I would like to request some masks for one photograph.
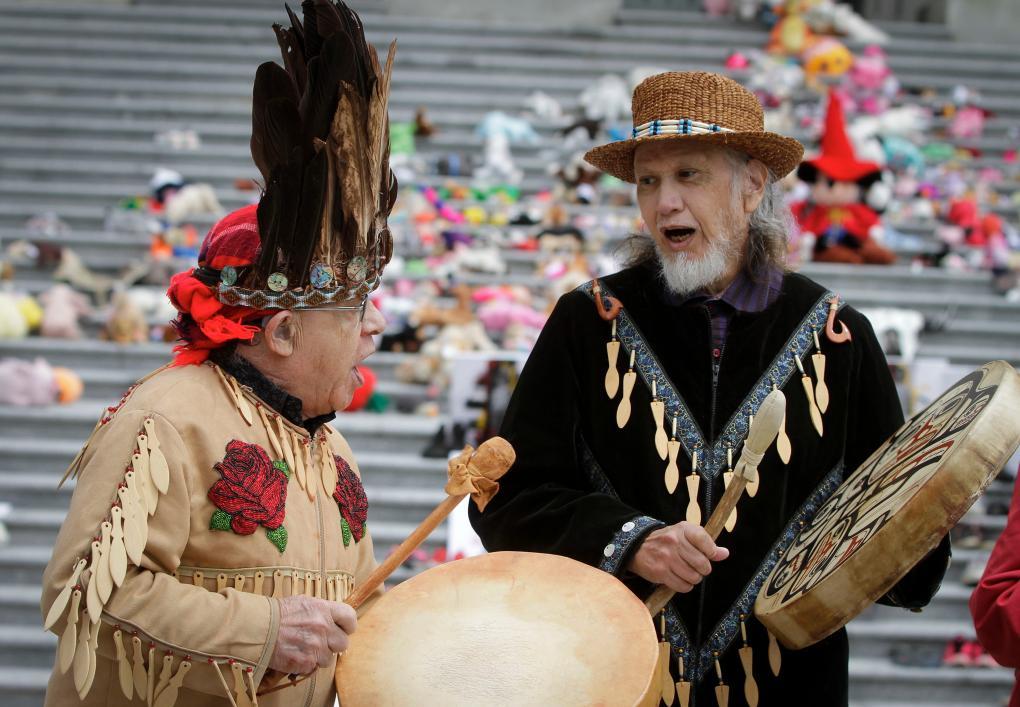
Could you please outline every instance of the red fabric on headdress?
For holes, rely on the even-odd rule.
[[[173,276],[167,293],[173,306],[184,315],[189,315],[196,326],[189,326],[182,333],[183,343],[175,347],[173,366],[199,364],[206,360],[210,351],[232,341],[250,341],[260,328],[248,323],[275,312],[271,310],[257,310],[247,307],[225,305],[217,299],[215,286],[208,285],[195,277],[191,269]],[[228,214],[211,228],[204,241],[198,259],[199,266],[220,270],[228,266],[240,268],[251,265],[257,259],[260,243],[257,221],[257,205],[250,205]]]

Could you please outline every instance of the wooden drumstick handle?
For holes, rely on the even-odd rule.
[[[357,610],[364,602],[411,554],[439,525],[468,494],[448,495],[429,515],[370,575],[363,584],[348,597],[346,603]],[[514,450],[508,442],[500,437],[493,437],[483,443],[474,453],[471,459],[472,463],[485,478],[496,481],[506,473],[515,460]],[[452,472],[452,466],[457,459],[450,462]]]
[[[782,391],[775,389],[767,396],[755,416],[734,471],[734,476],[705,527],[706,531],[713,540],[717,539],[726,521],[742,494],[747,483],[757,477],[757,468],[767,450],[778,434],[779,428],[785,416],[786,399]],[[661,612],[676,593],[666,585],[659,585],[644,602],[653,616]]]
[[[447,496],[429,515],[370,575],[363,584],[354,591],[345,602],[353,608],[358,609],[361,605],[411,554],[442,522],[464,498],[468,494],[461,494],[453,496]]]

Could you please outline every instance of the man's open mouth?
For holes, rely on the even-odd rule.
[[[695,229],[688,227],[670,227],[670,228],[661,229],[663,234],[671,243],[680,244],[684,243],[694,235]]]

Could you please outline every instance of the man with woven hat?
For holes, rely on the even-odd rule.
[[[844,478],[902,423],[902,412],[883,356],[868,321],[822,286],[785,269],[787,212],[776,181],[798,166],[803,148],[795,140],[764,131],[762,108],[754,96],[729,78],[709,73],[689,72],[652,75],[633,92],[633,138],[592,149],[586,160],[636,187],[638,204],[649,234],[631,238],[631,266],[560,298],[519,380],[501,432],[517,449],[517,463],[484,513],[471,518],[488,549],[541,551],[566,555],[616,574],[642,597],[659,583],[679,592],[663,612],[664,640],[671,644],[669,670],[659,675],[663,698],[686,704],[715,704],[717,686],[745,685],[747,702],[764,704],[847,704],[848,648],[845,630],[799,652],[784,651],[751,615],[756,592],[793,536]],[[754,414],[773,385],[783,389],[788,400],[784,430],[761,462],[759,480],[738,503],[717,545],[702,528],[721,497]],[[931,598],[946,568],[949,548],[946,540],[898,584],[885,600],[906,607],[920,607]],[[812,378],[801,359],[820,353],[825,357]],[[728,704],[743,704],[736,687]]]
[[[212,228],[202,247],[197,268],[174,276],[168,294],[180,314],[175,322],[182,340],[172,363],[141,380],[105,412],[69,472],[78,482],[43,581],[42,607],[45,627],[60,636],[57,659],[47,691],[47,705],[233,705],[333,705],[335,661],[357,624],[354,611],[342,602],[375,566],[364,491],[350,446],[326,424],[347,405],[361,381],[355,366],[374,350],[373,337],[384,329],[383,317],[368,299],[391,255],[392,241],[385,224],[397,189],[388,164],[387,102],[393,47],[384,68],[366,43],[359,17],[340,2],[305,1],[303,22],[291,13],[291,27],[275,26],[286,69],[270,62],[259,67],[254,84],[252,155],[266,182],[260,204],[231,213]],[[287,673],[305,676],[282,690],[271,691]]]

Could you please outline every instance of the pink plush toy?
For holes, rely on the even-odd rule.
[[[0,359],[0,404],[21,406],[42,405],[49,405],[57,401],[59,391],[53,369],[45,360],[38,358],[31,362],[12,358]]]
[[[38,297],[43,307],[43,318],[40,331],[41,335],[45,337],[73,339],[81,338],[82,332],[78,322],[79,317],[91,313],[92,309],[85,297],[66,285],[58,284]]]

